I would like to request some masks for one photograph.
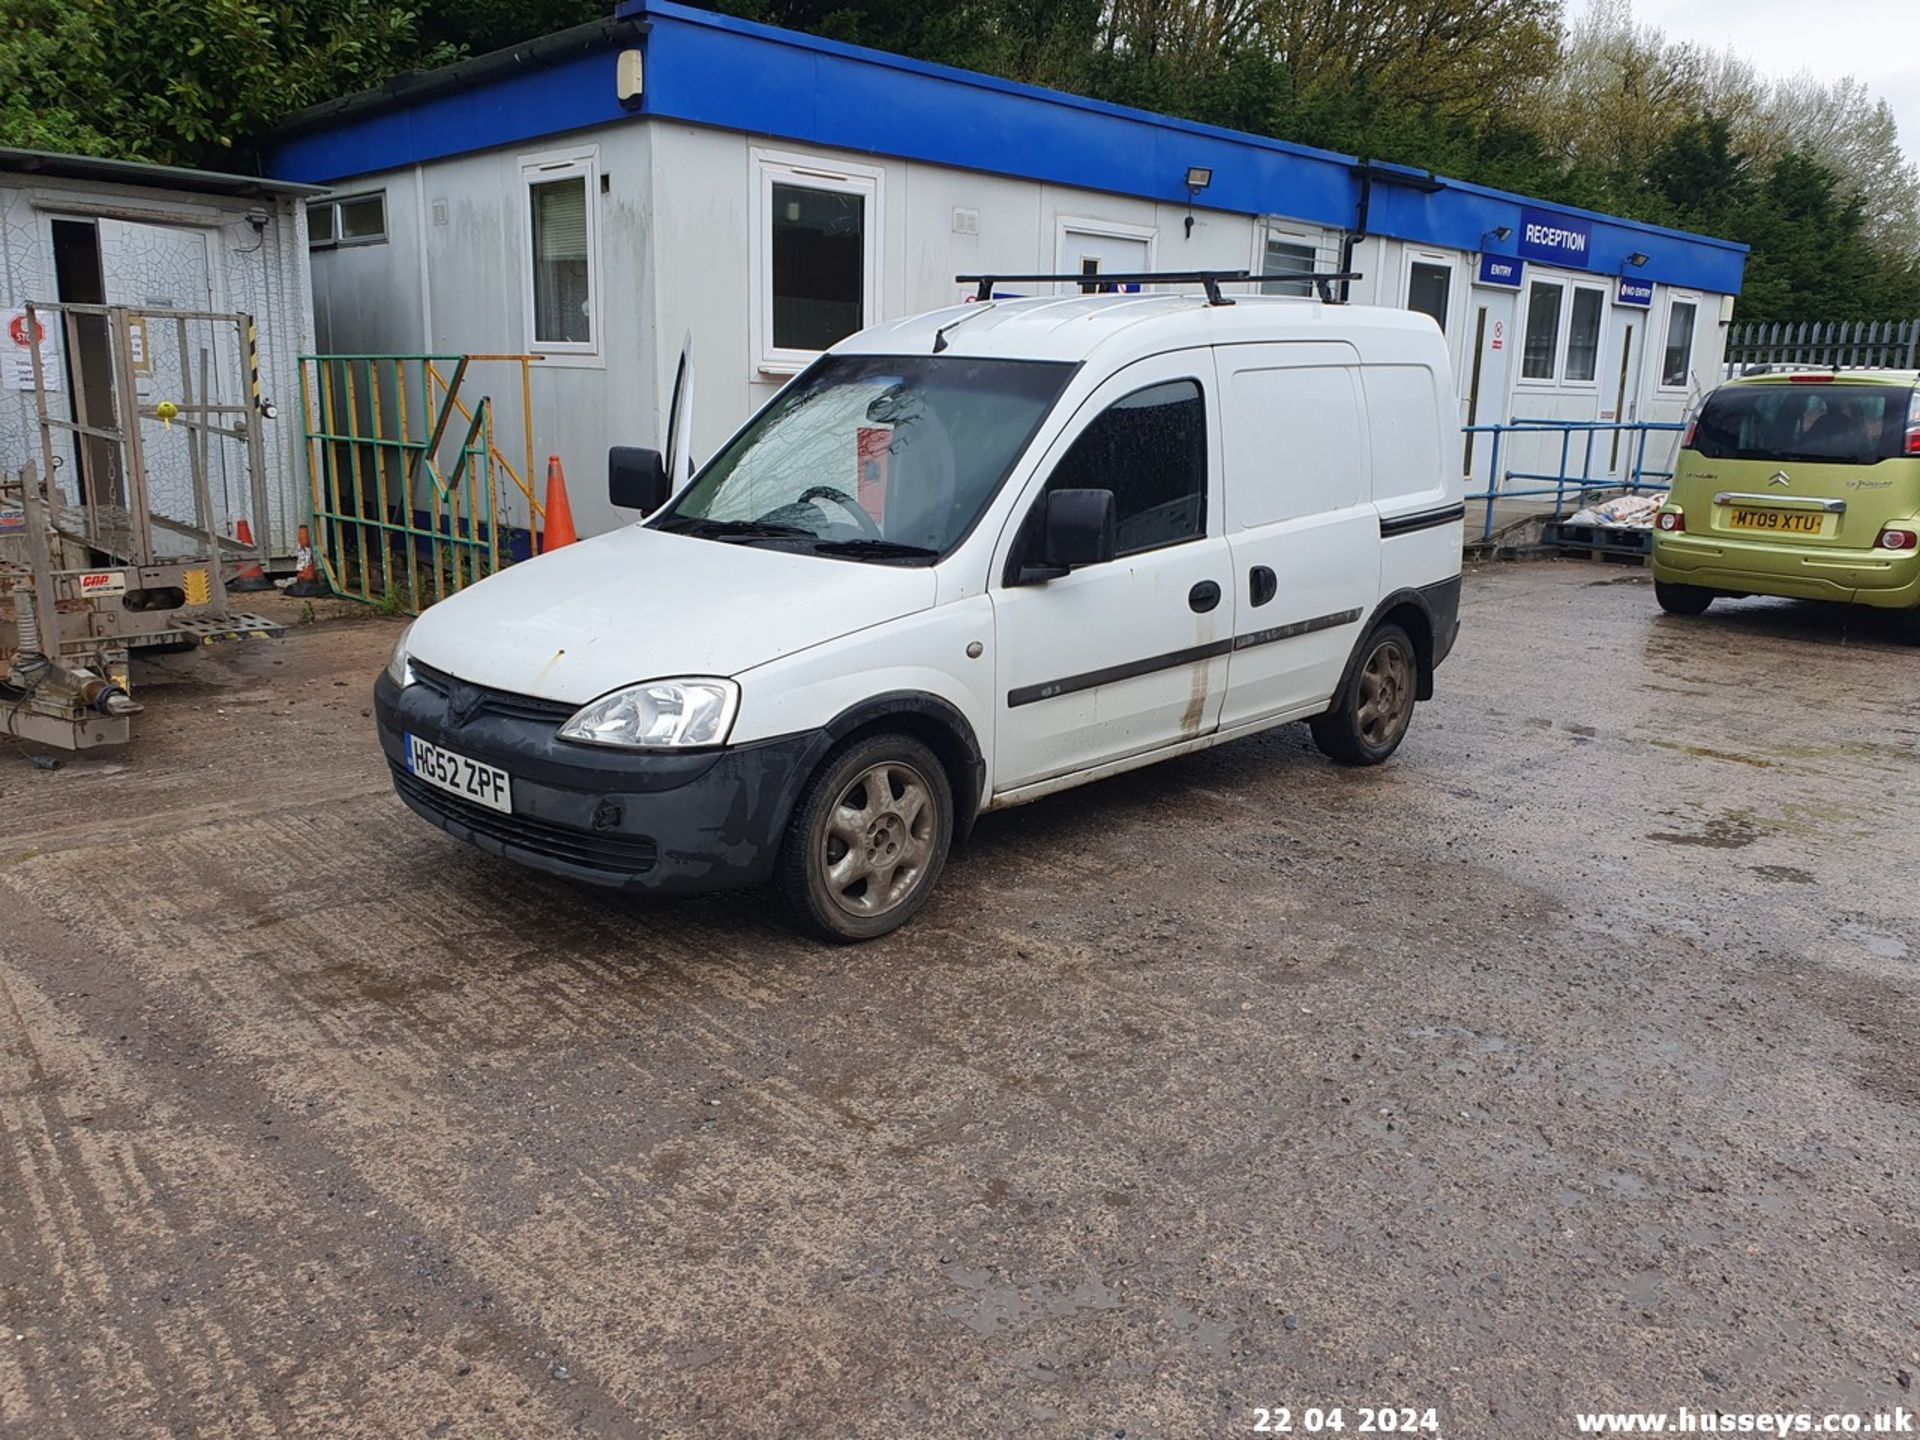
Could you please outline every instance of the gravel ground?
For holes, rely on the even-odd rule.
[[[1910,946],[1920,905],[1916,661],[1886,627],[1815,606],[1743,601],[1688,622],[1660,615],[1641,572],[1554,562],[1471,574],[1461,644],[1395,761],[1368,773],[1329,767],[1297,726],[986,819],[915,926],[854,951],[798,941],[758,895],[648,904],[570,888],[463,848],[408,814],[389,793],[366,706],[393,624],[326,621],[272,643],[153,662],[134,746],[43,773],[0,746],[0,1432],[10,1435],[1207,1436],[1252,1433],[1258,1406],[1434,1406],[1445,1438],[1572,1435],[1571,1412],[1598,1407],[1871,1410],[1907,1404],[1920,1346],[1920,973]]]

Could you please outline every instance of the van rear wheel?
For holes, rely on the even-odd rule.
[[[1348,765],[1375,765],[1387,759],[1402,741],[1410,723],[1417,693],[1418,658],[1410,638],[1399,625],[1383,625],[1369,636],[1360,659],[1335,707],[1308,722],[1315,744],[1329,758]]]
[[[952,836],[953,808],[950,785],[938,759],[924,744],[904,734],[888,732],[858,738],[830,756],[814,777],[791,819],[776,872],[776,883],[800,925],[826,940],[845,943],[877,938],[904,924],[925,905],[947,858]]]
[[[1694,616],[1705,612],[1715,597],[1712,591],[1700,587],[1656,580],[1654,588],[1657,602],[1665,612],[1677,615]]]

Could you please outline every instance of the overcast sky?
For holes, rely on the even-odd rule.
[[[1804,69],[1826,80],[1853,74],[1894,107],[1905,154],[1920,161],[1920,6],[1909,0],[1672,0],[1632,0],[1635,19],[1659,26],[1671,37],[1736,50],[1769,76],[1784,76]]]

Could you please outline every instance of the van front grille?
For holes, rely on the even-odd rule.
[[[423,782],[402,767],[390,763],[397,791],[407,800],[466,829],[522,851],[538,854],[578,867],[620,874],[645,874],[657,863],[657,846],[654,838],[615,833],[590,833],[521,815],[503,813],[469,803]]]

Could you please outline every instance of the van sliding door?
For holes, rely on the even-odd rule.
[[[1356,349],[1345,343],[1307,342],[1216,347],[1222,389],[1227,537],[1231,551],[1235,591],[1234,642],[1220,727],[1318,710],[1330,699],[1378,590],[1381,541],[1377,514],[1371,502],[1364,402]]]

